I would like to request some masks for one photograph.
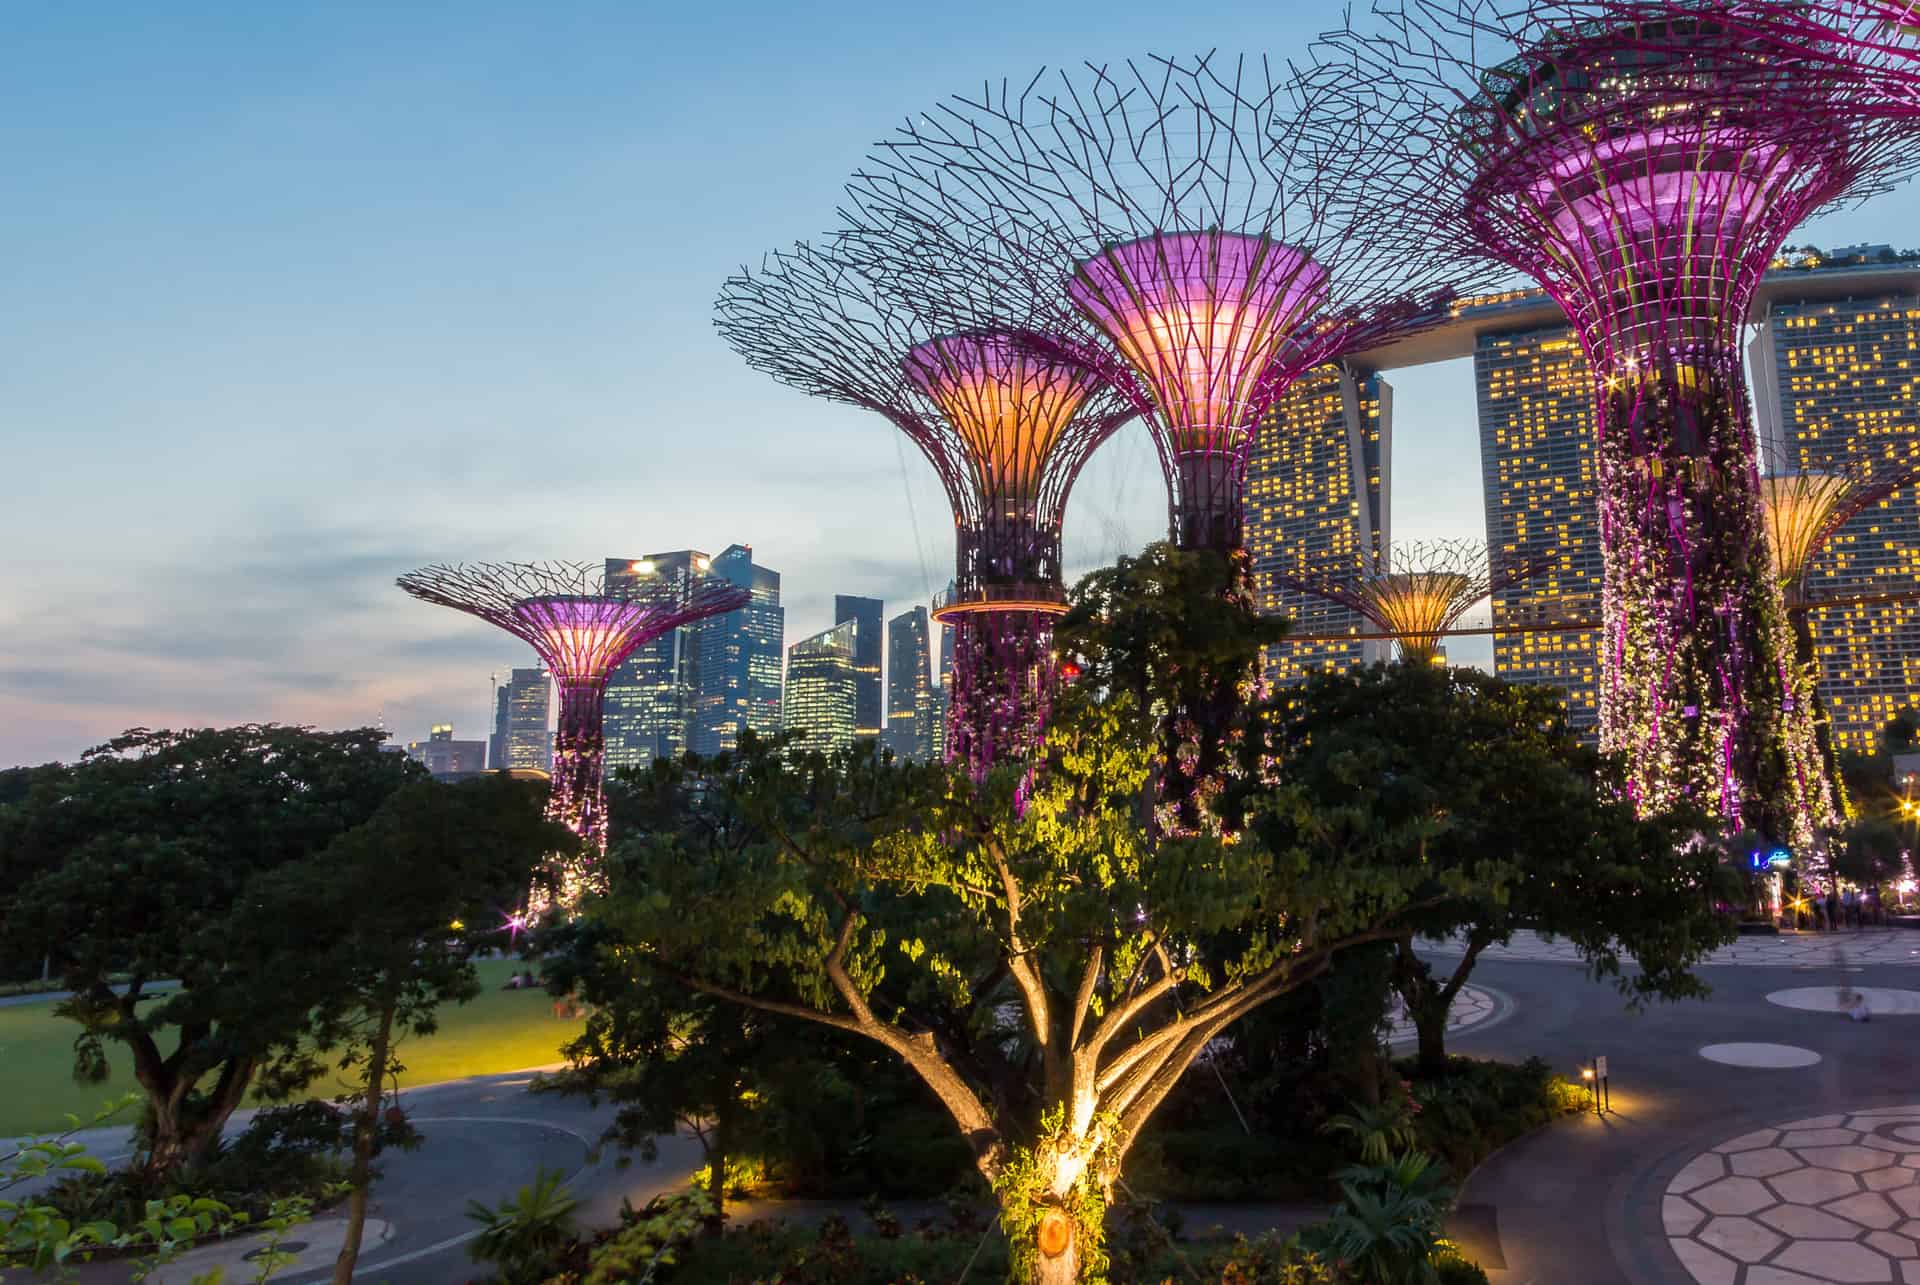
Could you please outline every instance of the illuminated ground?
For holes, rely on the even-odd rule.
[[[496,959],[478,964],[485,989],[471,1004],[443,1009],[440,1030],[432,1037],[403,1044],[400,1055],[406,1067],[401,1081],[403,1088],[554,1063],[560,1060],[559,1047],[579,1031],[579,1021],[564,1021],[553,1016],[550,998],[540,991],[503,991],[498,988],[521,963]],[[104,1085],[76,1085],[72,1079],[72,1044],[77,1026],[54,1015],[52,1002],[38,1001],[0,1006],[0,1138],[60,1127],[66,1112],[89,1118],[101,1103],[134,1088],[125,1047],[108,1046],[115,1075]],[[315,1095],[330,1096],[339,1091],[338,1086],[318,1086]]]

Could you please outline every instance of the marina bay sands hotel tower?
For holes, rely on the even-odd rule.
[[[1296,634],[1320,637],[1369,629],[1353,612],[1278,585],[1278,577],[1307,570],[1338,573],[1391,546],[1393,369],[1472,357],[1488,547],[1495,574],[1523,560],[1541,570],[1493,596],[1494,672],[1515,681],[1546,683],[1564,690],[1575,727],[1597,740],[1598,632],[1594,628],[1499,630],[1600,620],[1602,568],[1596,501],[1592,387],[1579,346],[1556,303],[1531,288],[1456,302],[1442,325],[1304,378],[1263,427],[1249,464],[1245,524],[1261,609],[1293,619]],[[1920,259],[1871,246],[1789,258],[1764,277],[1751,318],[1749,361],[1766,472],[1812,471],[1854,459],[1920,458]],[[1920,602],[1873,602],[1815,609],[1821,692],[1840,750],[1867,749],[1892,713],[1920,700]],[[1920,500],[1909,488],[1852,517],[1813,564],[1809,586],[1816,597],[1861,597],[1920,588]],[[1387,659],[1385,642],[1337,640],[1282,642],[1268,651],[1266,677],[1275,684],[1296,681],[1309,671]]]

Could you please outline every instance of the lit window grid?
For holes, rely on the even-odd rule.
[[[1279,575],[1359,567],[1369,527],[1374,534],[1364,553],[1376,558],[1384,511],[1381,407],[1377,381],[1358,381],[1366,472],[1364,492],[1372,521],[1362,522],[1360,491],[1355,485],[1340,371],[1323,365],[1297,381],[1264,417],[1249,458],[1245,499],[1245,543],[1253,568],[1256,607],[1264,614],[1287,617],[1297,635],[1373,631],[1357,612],[1277,584]],[[1263,677],[1270,685],[1291,685],[1319,670],[1350,668],[1382,654],[1385,648],[1357,641],[1281,641],[1263,653]]]
[[[1774,346],[1783,446],[1795,468],[1812,469],[1844,459],[1920,457],[1920,298],[1896,296],[1876,299],[1774,305],[1768,335]],[[1821,694],[1840,751],[1871,751],[1886,720],[1913,703],[1920,680],[1920,602],[1821,607],[1812,614]],[[1920,589],[1920,496],[1910,489],[1896,493],[1845,523],[1810,564],[1807,584],[1812,599]]]
[[[1495,628],[1552,620],[1598,618],[1604,569],[1597,514],[1592,385],[1588,367],[1571,327],[1483,336],[1476,346],[1475,363],[1489,560],[1496,575],[1523,560],[1540,566],[1539,572],[1492,596],[1492,620]],[[1555,686],[1566,695],[1571,726],[1590,744],[1598,740],[1599,640],[1597,631],[1507,633],[1494,636],[1495,671],[1504,680]]]

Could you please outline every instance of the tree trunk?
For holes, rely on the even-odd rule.
[[[1036,1285],[1076,1285],[1080,1272],[1080,1247],[1078,1234],[1070,1218],[1066,1220],[1067,1232],[1067,1243],[1061,1253],[1051,1257],[1042,1251],[1037,1254],[1035,1277]]]
[[[380,1118],[397,999],[390,997],[382,1006],[379,1024],[369,1051],[366,1089],[355,1119],[354,1154],[350,1180],[352,1186],[345,1239],[336,1260],[332,1279],[333,1285],[350,1285],[362,1243],[371,1179],[371,1161]]]
[[[1442,1077],[1447,1071],[1447,1058],[1445,1046],[1445,1032],[1450,1006],[1446,1001],[1430,1002],[1411,1009],[1418,1037],[1417,1075],[1424,1080]]]
[[[711,1145],[706,1149],[710,1167],[708,1193],[713,1206],[713,1216],[709,1219],[707,1230],[710,1235],[718,1235],[723,1230],[726,1183],[725,1174],[732,1134],[731,1103],[724,1101],[718,1104]]]
[[[251,1080],[252,1058],[235,1058],[222,1065],[220,1076],[206,1103],[194,1104],[191,1091],[198,1078],[183,1082],[180,1075],[160,1065],[143,1068],[136,1049],[136,1080],[144,1088],[153,1113],[153,1141],[143,1173],[149,1183],[158,1184],[182,1167],[199,1160],[220,1137],[231,1114],[237,1109]]]

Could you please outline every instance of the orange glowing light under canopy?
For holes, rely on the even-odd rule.
[[[1095,385],[1093,376],[1083,369],[1023,350],[1014,337],[991,332],[940,337],[912,347],[903,361],[904,373],[934,401],[959,437],[982,500],[1006,517],[1030,516],[1050,459]]]
[[[1841,522],[1850,507],[1856,482],[1844,474],[1807,472],[1763,477],[1760,482],[1761,496],[1773,567],[1783,586],[1791,590],[1799,585],[1811,560]]]

